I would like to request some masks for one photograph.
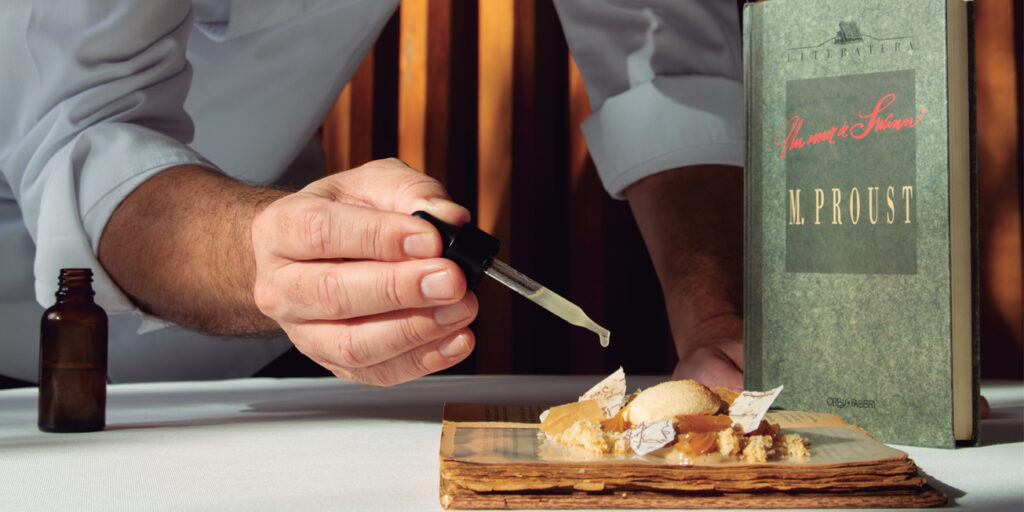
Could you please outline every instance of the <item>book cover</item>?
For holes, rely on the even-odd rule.
[[[970,3],[956,0],[774,0],[744,6],[744,53],[747,124],[747,161],[745,179],[745,388],[758,390],[786,385],[777,405],[787,409],[835,413],[887,443],[953,448],[957,441],[975,442],[977,429],[977,296],[973,248],[974,232],[970,46]]]

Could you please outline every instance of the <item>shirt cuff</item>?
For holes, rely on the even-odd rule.
[[[108,126],[94,128],[84,133],[55,154],[48,164],[48,178],[40,195],[36,237],[36,254],[34,262],[35,290],[37,302],[44,306],[50,304],[57,287],[57,278],[61,268],[90,268],[93,272],[93,287],[96,302],[110,314],[141,312],[135,304],[120,290],[100,263],[97,254],[102,232],[114,210],[135,188],[159,172],[179,165],[197,165],[209,168],[216,168],[185,145],[168,137],[141,128]],[[143,322],[144,331],[157,325],[150,318]]]
[[[744,161],[743,106],[743,89],[741,83],[733,79],[713,76],[686,75],[656,78],[610,98],[581,124],[591,154],[606,190],[614,197],[624,200],[626,188],[642,179],[665,170],[699,164],[714,164],[742,166]]]

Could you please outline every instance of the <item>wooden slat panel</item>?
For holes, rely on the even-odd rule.
[[[327,173],[334,173],[361,165],[371,159],[373,118],[372,108],[373,94],[374,51],[371,50],[342,92],[324,121],[321,136],[327,162]]]
[[[453,198],[471,210],[476,218],[478,190],[478,149],[479,143],[478,130],[479,22],[479,2],[475,0],[460,0],[451,14],[451,65],[448,90],[450,109],[447,146],[448,150],[447,164],[449,176],[458,177],[449,181],[448,189]]]
[[[422,170],[425,164],[425,127],[427,92],[427,52],[428,0],[405,0],[401,5],[399,12],[400,22],[399,50],[398,121],[398,157],[411,167]]]
[[[505,261],[511,261],[509,244],[511,229],[510,184],[512,167],[512,110],[513,35],[514,11],[513,0],[488,0],[479,5],[478,100],[478,193],[476,221],[479,227],[504,241],[498,256]],[[485,279],[478,291],[480,311],[476,325],[477,343],[477,368],[480,373],[511,373],[511,293],[498,283]]]
[[[569,235],[569,253],[570,269],[569,298],[582,308],[596,322],[607,328],[610,316],[606,306],[606,290],[604,277],[607,272],[605,251],[601,250],[604,235],[604,191],[589,153],[580,125],[591,113],[588,96],[582,78],[574,60],[570,56],[569,63],[568,93],[569,133],[569,187],[568,210],[570,230]],[[608,351],[599,347],[597,335],[582,329],[570,329],[570,354],[569,373],[601,373],[605,370]],[[618,345],[620,333],[613,332],[613,343]]]
[[[981,369],[984,378],[1023,378],[1024,372],[1021,363],[1024,352],[1024,311],[1022,307],[1022,234],[1020,141],[1020,78],[1021,55],[1014,52],[1014,19],[1018,20],[1016,38],[1018,45],[1022,38],[1019,30],[1021,3],[1008,0],[986,0],[975,3],[976,23],[975,37],[978,144],[979,248],[980,289]]]
[[[477,201],[477,46],[477,0],[430,0],[430,16],[428,28],[427,95],[425,129],[425,172],[444,183],[452,199],[475,212]]]
[[[513,90],[513,151],[511,188],[512,214],[510,245],[512,265],[559,294],[568,296],[568,219],[567,210],[568,166],[567,95],[567,47],[551,0],[522,0],[515,3]],[[515,297],[512,302],[513,370],[522,373],[564,373],[568,370],[569,350],[569,327],[561,320],[528,301]]]
[[[429,0],[429,11],[426,19],[424,88],[423,128],[423,171],[447,185],[459,179],[450,180],[448,174],[448,158],[449,118],[452,105],[450,101],[451,71],[460,64],[452,61],[452,0]]]
[[[476,2],[464,0],[455,4],[450,0],[414,0],[403,2],[400,13],[399,59],[398,156],[412,167],[423,171],[445,184],[454,199],[472,210],[476,202],[475,150],[476,118]]]
[[[349,154],[344,169],[357,167],[373,159],[373,144],[374,114],[372,106],[374,100],[375,68],[376,51],[372,48],[346,87],[350,92],[348,110],[350,115],[349,124]]]
[[[473,0],[430,0],[427,29],[426,98],[424,126],[424,171],[444,184],[453,200],[474,212],[477,204],[477,64],[477,2]],[[456,373],[477,373],[478,367],[479,351],[475,351],[470,357],[449,371]]]
[[[385,26],[373,49],[372,116],[372,159],[395,157],[398,153],[399,56],[400,12],[396,12]]]
[[[321,142],[324,152],[328,174],[335,173],[349,168],[349,159],[351,151],[350,142],[351,118],[351,106],[352,86],[351,81],[343,90],[322,123],[320,131]]]

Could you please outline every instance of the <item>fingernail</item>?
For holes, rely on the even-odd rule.
[[[420,208],[425,210],[434,208],[443,207],[447,207],[450,205],[455,205],[457,204],[445,198],[437,197],[428,198],[420,199],[417,203]]]
[[[455,298],[455,291],[452,285],[452,280],[447,270],[441,270],[427,275],[421,281],[421,290],[424,296],[429,299],[448,299]]]
[[[437,307],[434,311],[434,315],[436,322],[440,325],[449,325],[457,323],[466,319],[470,316],[471,311],[462,301],[454,304]]]
[[[460,334],[441,343],[438,349],[441,355],[447,358],[455,358],[464,355],[469,349],[468,343],[464,334]]]
[[[421,199],[417,204],[416,209],[426,211],[446,221],[458,218],[469,219],[469,211],[464,207],[450,200],[439,197],[433,197],[426,199]]]
[[[407,256],[415,258],[428,258],[438,256],[434,252],[434,246],[431,235],[424,233],[416,233],[405,238],[403,242],[403,250]]]

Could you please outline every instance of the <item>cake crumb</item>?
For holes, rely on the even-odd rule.
[[[786,450],[787,457],[798,460],[808,459],[809,455],[809,452],[807,448],[808,441],[798,434],[784,434],[783,440]]]
[[[730,428],[721,431],[717,433],[718,450],[721,455],[729,457],[739,453],[741,440],[740,437],[734,429]]]
[[[583,418],[576,421],[569,427],[559,434],[552,436],[553,440],[565,446],[578,447],[594,453],[608,453],[608,444],[602,431],[599,422],[589,419]]]
[[[746,438],[746,445],[742,452],[742,459],[747,462],[756,463],[762,463],[767,461],[769,455],[772,451],[773,445],[772,437],[768,435],[753,435]]]

